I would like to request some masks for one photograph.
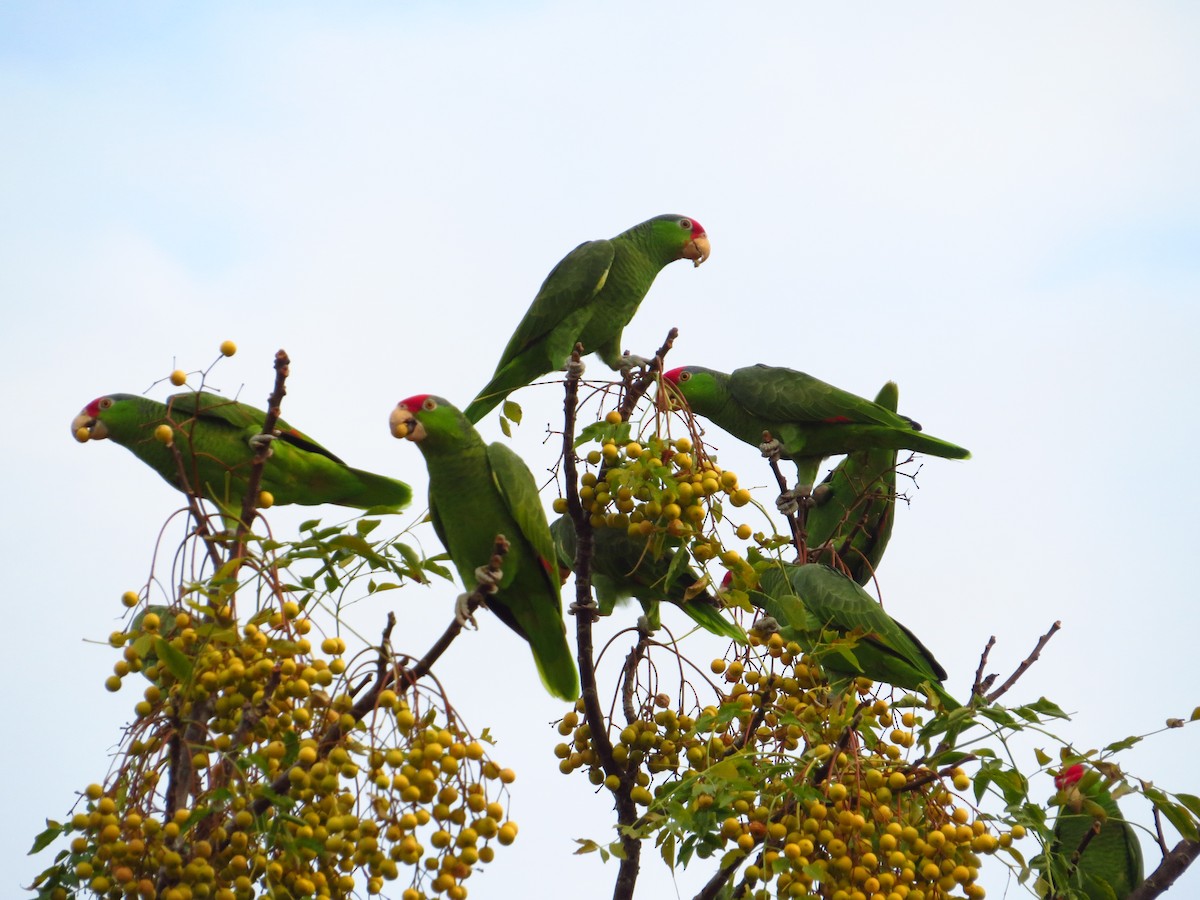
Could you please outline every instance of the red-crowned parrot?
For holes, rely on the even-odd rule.
[[[675,368],[662,377],[669,392],[681,393],[692,411],[708,419],[736,437],[769,453],[775,450],[795,463],[799,477],[796,493],[801,498],[809,497],[822,460],[827,456],[872,448],[919,451],[943,458],[967,459],[971,453],[961,447],[922,433],[918,424],[884,407],[795,370],[758,364],[727,374],[696,366]],[[769,447],[762,444],[764,431],[770,431],[774,444]]]
[[[660,602],[676,605],[697,624],[711,633],[742,643],[747,641],[742,628],[725,614],[723,604],[699,584],[699,576],[686,563],[686,555],[681,549],[657,545],[653,537],[633,537],[624,529],[602,527],[593,529],[593,554],[591,562],[591,579],[602,614],[609,615],[618,602],[633,597],[641,603],[650,631],[660,626]],[[550,529],[555,541],[560,566],[565,569],[574,569],[578,538],[570,516],[562,515],[551,524]]]
[[[1049,878],[1043,873],[1041,885],[1052,897],[1085,897],[1089,900],[1124,900],[1144,879],[1144,867],[1141,847],[1134,828],[1123,817],[1099,771],[1077,763],[1064,769],[1055,779],[1056,788],[1062,793],[1062,804],[1054,826],[1053,863],[1053,885],[1048,884]],[[1071,863],[1095,821],[1101,821],[1100,830],[1088,842],[1071,872]],[[1075,893],[1067,894],[1068,885]]]
[[[585,242],[574,249],[551,270],[501,355],[493,377],[463,413],[474,424],[513,391],[563,366],[579,341],[587,353],[597,353],[613,370],[632,365],[647,365],[646,360],[635,356],[622,356],[621,336],[662,267],[684,257],[698,266],[710,255],[710,244],[702,225],[688,217],[668,213],[643,222],[611,239]]]
[[[564,626],[555,549],[534,477],[523,461],[508,447],[497,442],[487,446],[463,413],[440,397],[420,394],[399,402],[389,419],[392,435],[414,441],[424,456],[429,476],[430,519],[468,591],[474,590],[492,556],[496,536],[503,535],[510,545],[501,565],[503,575],[486,604],[502,621],[529,642],[540,677],[550,694],[571,702],[579,696],[578,676]]]
[[[896,492],[896,450],[872,448],[849,453],[814,490],[814,505],[807,513],[806,527],[810,561],[822,563],[844,571],[862,586],[872,579],[889,541],[894,523]],[[888,382],[874,399],[877,404],[895,412],[898,404],[898,388],[894,382]]]
[[[934,693],[948,710],[962,706],[940,687],[947,676],[945,670],[912,632],[888,615],[874,598],[846,576],[820,564],[798,565],[781,563],[772,565],[760,573],[759,589],[750,593],[750,602],[773,619],[784,639],[795,640],[829,672],[848,677],[864,676],[874,681]]]
[[[72,434],[80,441],[110,439],[129,450],[178,490],[192,489],[227,510],[240,510],[249,474],[266,415],[261,409],[208,392],[185,392],[170,396],[165,404],[143,396],[117,393],[92,400],[71,423]],[[352,467],[280,418],[264,468],[260,488],[271,493],[275,504],[317,505],[327,503],[362,509],[397,512],[411,501],[411,488],[401,482]],[[160,424],[170,426],[187,474],[185,486],[172,451],[154,435]]]

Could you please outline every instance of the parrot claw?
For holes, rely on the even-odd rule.
[[[592,622],[599,621],[600,615],[594,603],[590,602],[586,603],[572,602],[568,607],[568,611],[570,615],[586,616]]]
[[[472,628],[478,631],[478,625],[470,608],[471,593],[462,593],[457,597],[455,605],[455,620],[460,626],[465,628],[469,623]]]
[[[586,368],[585,364],[581,360],[577,360],[570,356],[563,365],[562,370],[575,378],[582,378]]]
[[[278,438],[274,435],[270,434],[261,433],[253,436],[248,439],[248,443],[255,452],[260,451],[264,446],[268,447],[268,456],[272,452],[269,448],[270,443]]]
[[[778,440],[773,437],[764,441],[758,446],[763,457],[768,458],[776,458],[780,456],[784,447]]]
[[[773,617],[769,615],[764,615],[756,620],[750,627],[750,632],[761,639],[768,639],[773,634],[779,632],[780,628],[777,620]]]
[[[626,352],[622,357],[618,370],[624,374],[636,367],[643,371],[649,370],[652,360]]]
[[[503,573],[501,569],[488,566],[480,566],[475,571],[475,576],[479,586],[480,593],[487,594],[491,594],[495,593],[503,577]]]
[[[796,514],[802,510],[806,511],[816,505],[813,495],[812,486],[808,485],[797,484],[795,488],[782,492],[776,501],[777,508],[781,514],[786,515]]]

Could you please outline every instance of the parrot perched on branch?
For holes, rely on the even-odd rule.
[[[461,411],[439,397],[419,394],[398,403],[388,420],[393,436],[414,441],[425,459],[429,477],[429,502],[431,522],[468,591],[486,577],[483,571],[492,557],[496,537],[503,534],[510,546],[501,563],[502,577],[485,603],[501,620],[529,643],[541,680],[551,695],[572,702],[579,694],[578,675],[564,625],[555,549],[534,477],[520,457],[500,442],[487,445]]]
[[[721,602],[704,589],[697,574],[685,563],[686,553],[680,548],[655,551],[648,538],[634,539],[623,529],[601,527],[593,529],[593,554],[591,562],[591,579],[602,614],[609,615],[618,602],[633,597],[640,602],[652,631],[660,625],[659,604],[665,602],[677,606],[697,624],[711,633],[742,643],[747,641],[742,628],[728,617]],[[574,569],[577,543],[574,523],[568,515],[562,515],[551,524],[550,529],[555,541],[560,566],[565,569]],[[676,553],[685,553],[682,559],[676,558]]]
[[[1077,763],[1066,768],[1055,777],[1055,786],[1065,796],[1054,826],[1054,870],[1053,897],[1066,896],[1065,888],[1069,885],[1089,900],[1124,900],[1144,879],[1144,865],[1141,847],[1133,826],[1123,818],[1099,771]],[[1101,823],[1099,831],[1089,839],[1071,871],[1071,860],[1098,819]],[[1043,874],[1041,888],[1051,891]]]
[[[671,403],[671,392],[682,395],[691,411],[708,419],[741,440],[763,449],[765,455],[775,450],[796,464],[799,480],[794,497],[781,498],[781,507],[795,498],[809,498],[822,460],[831,455],[869,449],[912,450],[944,458],[963,459],[971,457],[968,450],[921,432],[919,425],[891,410],[793,369],[757,364],[727,374],[696,366],[675,368],[662,376],[667,393],[663,406]],[[770,432],[774,444],[763,445],[763,431]]]
[[[623,328],[630,322],[661,268],[684,257],[698,266],[710,256],[710,245],[704,228],[692,218],[670,214],[644,221],[611,239],[583,242],[560,261],[548,275],[502,353],[493,377],[463,412],[473,424],[515,390],[566,364],[577,342],[581,342],[586,353],[596,353],[614,370],[633,365],[647,366],[647,361],[637,356],[622,356],[621,339]]]
[[[361,509],[396,512],[411,502],[411,488],[402,482],[347,466],[342,460],[280,418],[273,437],[261,436],[267,413],[246,404],[207,392],[184,392],[170,396],[165,404],[140,395],[112,394],[91,401],[71,423],[72,434],[80,441],[109,439],[126,448],[180,491],[189,489],[217,503],[224,511],[241,508],[258,441],[269,440],[272,448],[263,468],[261,489],[270,493],[275,504],[315,505],[328,503]],[[170,447],[155,435],[163,424],[172,431],[167,437],[180,450],[187,483],[181,480],[178,463]]]
[[[820,564],[798,565],[780,563],[761,572],[759,589],[750,593],[750,602],[776,621],[781,637],[797,641],[805,651],[813,654],[827,671],[848,677],[864,677],[910,690],[931,690],[949,710],[962,706],[940,687],[948,675],[929,650],[907,628],[888,615],[876,600],[846,576]]]
[[[862,586],[873,578],[890,538],[895,518],[897,454],[895,450],[873,448],[850,452],[814,490],[814,505],[807,513],[806,526],[810,562],[819,562],[844,571]],[[894,382],[887,382],[874,401],[894,413],[898,407],[898,388]]]

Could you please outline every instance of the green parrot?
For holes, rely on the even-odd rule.
[[[1064,769],[1055,779],[1056,788],[1065,795],[1054,828],[1054,837],[1055,897],[1078,896],[1094,900],[1124,900],[1144,879],[1144,866],[1141,846],[1134,829],[1124,818],[1098,771],[1077,763]],[[1089,840],[1072,873],[1068,875],[1071,859],[1098,818],[1102,823],[1099,832]],[[1050,889],[1044,874],[1039,888],[1048,893]],[[1068,885],[1077,892],[1069,895],[1064,891]]]
[[[621,337],[660,270],[673,261],[686,257],[699,266],[711,253],[706,231],[694,219],[668,213],[643,222],[611,239],[585,242],[574,249],[551,270],[501,355],[493,377],[464,411],[469,422],[476,423],[511,392],[564,365],[578,342],[582,343],[587,353],[598,353],[604,362],[614,370],[633,365],[647,366],[647,361],[637,356],[622,356]]]
[[[555,549],[534,477],[522,459],[500,442],[487,445],[461,411],[439,397],[419,394],[398,403],[389,420],[393,436],[415,441],[425,460],[429,476],[430,519],[468,591],[484,579],[497,535],[503,535],[511,545],[501,564],[503,575],[486,604],[501,620],[529,643],[541,680],[553,696],[572,702],[579,696],[578,675],[564,625]],[[460,621],[464,615],[463,596],[460,600]]]
[[[173,452],[154,433],[161,424],[173,429],[173,441],[181,453],[189,487],[216,503],[223,511],[240,510],[256,448],[261,439],[271,440],[271,452],[263,470],[261,488],[272,495],[275,504],[315,505],[329,503],[355,508],[397,512],[411,501],[411,488],[402,482],[347,466],[342,460],[280,418],[273,439],[260,435],[267,413],[249,405],[207,392],[184,392],[170,396],[165,404],[140,395],[112,394],[91,401],[71,423],[72,434],[80,441],[109,439],[125,447],[177,489],[185,490]]]
[[[919,425],[885,407],[842,390],[796,370],[759,364],[738,369],[729,374],[694,366],[676,368],[662,376],[670,391],[681,394],[692,411],[710,420],[742,441],[761,447],[766,454],[778,448],[781,456],[795,462],[800,480],[794,495],[781,498],[780,509],[795,505],[795,497],[809,498],[822,460],[827,456],[867,449],[913,450],[944,458],[965,459],[971,455],[966,449],[922,433]],[[769,431],[775,444],[763,445],[762,432]]]
[[[700,578],[688,565],[675,563],[675,554],[683,551],[664,547],[656,551],[652,538],[634,538],[624,529],[602,527],[593,529],[593,554],[591,562],[591,578],[602,614],[609,615],[618,602],[633,597],[640,602],[651,630],[656,630],[660,624],[660,603],[666,602],[677,606],[702,628],[714,634],[742,643],[747,640],[744,630],[725,614],[723,604],[710,593],[697,586]],[[576,552],[576,534],[574,524],[569,516],[563,514],[550,525],[555,542],[560,568],[570,570],[574,568]]]
[[[771,566],[761,573],[759,589],[750,593],[750,602],[774,619],[783,638],[796,641],[830,672],[850,678],[862,676],[910,690],[933,691],[948,710],[962,706],[940,687],[947,674],[928,649],[907,628],[890,617],[875,600],[851,579],[825,566],[781,564]]]
[[[896,494],[896,450],[872,448],[849,453],[814,490],[814,505],[808,512],[806,521],[809,561],[822,563],[844,571],[862,586],[872,579],[890,539],[894,521]],[[898,388],[894,382],[889,382],[876,394],[875,403],[895,413],[898,403]]]

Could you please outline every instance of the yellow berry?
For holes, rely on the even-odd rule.
[[[122,602],[124,606],[131,608],[137,605],[139,599],[137,593],[130,591],[126,591],[122,596]]]
[[[173,430],[170,425],[164,423],[157,426],[154,432],[155,439],[161,443],[169,446],[173,440]]]
[[[605,419],[605,423],[613,425],[620,424],[622,420],[621,412],[614,410],[606,414]]]
[[[554,500],[552,506],[554,512],[558,514],[565,514],[568,510],[568,504],[566,498],[559,497]]]
[[[263,490],[259,492],[257,503],[258,508],[266,509],[271,507],[274,505],[275,499],[272,493],[268,491]]]
[[[752,528],[747,524],[741,524],[736,530],[736,534],[739,539],[744,540],[749,539],[752,533]]]
[[[231,357],[237,352],[237,346],[235,342],[231,340],[225,340],[220,345],[219,349],[222,355],[226,357]]]
[[[171,384],[175,386],[181,386],[185,384],[187,380],[187,374],[181,370],[177,369],[172,371],[169,377]]]

